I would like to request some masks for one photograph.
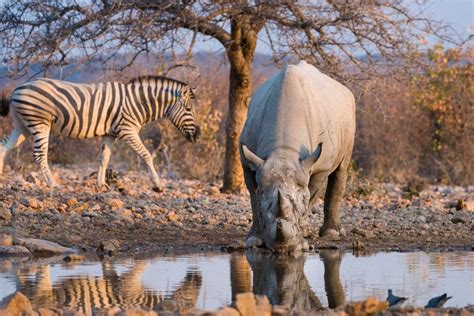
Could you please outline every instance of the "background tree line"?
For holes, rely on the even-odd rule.
[[[215,179],[222,176],[224,191],[237,191],[242,185],[238,146],[239,134],[244,122],[252,89],[275,69],[262,68],[255,60],[256,45],[265,45],[271,56],[265,63],[274,65],[304,59],[350,86],[358,99],[358,129],[354,168],[365,174],[400,181],[415,175],[437,181],[472,183],[473,171],[469,159],[473,152],[472,101],[472,47],[444,50],[438,47],[427,53],[418,54],[418,43],[428,35],[444,41],[454,41],[446,25],[424,17],[421,7],[409,7],[405,1],[352,1],[322,0],[307,2],[285,1],[116,1],[112,0],[66,1],[15,0],[3,4],[0,10],[0,42],[4,63],[8,65],[8,75],[24,80],[35,73],[46,75],[74,64],[99,63],[106,70],[102,80],[153,72],[187,79],[200,87],[198,110],[205,135],[199,144],[187,146],[167,124],[161,129],[148,128],[145,132],[165,171],[188,177]],[[222,47],[222,52],[202,64],[191,56],[209,38]],[[82,148],[90,154],[95,142],[91,141]],[[228,91],[227,98],[222,97],[224,90]],[[54,146],[51,159],[54,163]]]

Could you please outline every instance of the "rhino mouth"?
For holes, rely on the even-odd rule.
[[[284,219],[277,219],[272,226],[271,230],[269,231],[268,238],[264,238],[264,243],[267,248],[274,252],[290,252],[298,249],[301,243],[298,232],[296,228],[293,224],[288,221]]]

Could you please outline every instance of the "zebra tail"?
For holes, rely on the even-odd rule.
[[[4,116],[4,117],[8,115],[10,108],[10,99],[5,92],[2,92],[0,98],[0,116]]]

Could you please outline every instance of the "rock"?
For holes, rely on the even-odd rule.
[[[114,255],[119,250],[120,244],[117,240],[109,240],[107,241],[102,241],[97,250],[98,252],[102,254],[106,254],[110,256]]]
[[[70,206],[74,206],[74,205],[78,204],[78,202],[76,198],[74,197],[71,198],[66,201],[66,205]]]
[[[32,172],[26,177],[26,181],[32,183],[37,184],[35,185],[40,185],[41,183],[41,178],[37,172]]]
[[[355,239],[352,244],[352,249],[355,251],[360,251],[365,250],[365,246],[360,240],[356,239]]]
[[[20,292],[15,292],[15,293],[3,299],[0,305],[0,315],[16,315],[33,314],[32,306],[30,301],[25,295]]]
[[[380,312],[382,312],[388,308],[388,301],[380,301],[374,297],[370,297],[365,300],[366,301],[351,303],[346,306],[345,311],[350,315],[374,315]]]
[[[236,307],[241,314],[243,316],[248,316],[257,315],[257,309],[255,297],[253,293],[249,292],[247,293],[241,293],[236,295],[236,301],[235,303]]]
[[[471,216],[468,214],[461,211],[462,212],[459,212],[455,213],[451,220],[452,223],[456,224],[461,223],[465,224],[466,223],[470,223],[471,221]]]
[[[146,310],[139,307],[135,308],[133,308],[129,310],[124,311],[117,314],[115,315],[122,316],[158,316],[157,312],[153,311]]]
[[[465,210],[469,211],[474,212],[474,199],[470,200],[467,200],[459,199],[456,204],[456,209],[459,210]]]
[[[12,239],[11,235],[4,234],[0,234],[0,246],[11,246],[12,244]]]
[[[118,199],[108,199],[106,203],[107,203],[107,205],[113,209],[116,208],[123,208],[124,204],[124,202],[122,200]]]
[[[26,247],[13,245],[11,246],[0,246],[0,256],[23,256],[23,257],[32,255],[31,254],[31,253]]]
[[[167,219],[170,221],[174,222],[178,220],[178,217],[174,211],[171,212],[167,214]]]
[[[217,196],[221,194],[219,193],[221,193],[219,188],[215,186],[211,186],[209,190],[209,195],[213,196]]]
[[[289,308],[287,306],[279,305],[275,305],[274,307],[273,305],[272,314],[270,315],[275,316],[289,316],[290,314]]]
[[[66,262],[71,262],[82,261],[86,258],[85,257],[80,255],[71,254],[66,256],[62,259]]]
[[[22,204],[28,207],[35,209],[40,209],[43,207],[43,203],[40,201],[34,198],[30,197],[21,197],[19,201]]]
[[[210,313],[210,315],[221,316],[240,316],[240,313],[235,309],[231,307],[226,307],[222,308],[213,313]]]
[[[271,316],[272,312],[272,307],[266,295],[255,295],[256,302],[257,308],[257,315],[267,316]]]
[[[14,238],[14,244],[25,247],[31,252],[35,254],[48,255],[71,253],[77,252],[76,250],[71,248],[64,247],[56,243],[50,241],[38,239],[30,238]]]
[[[366,238],[370,238],[374,236],[373,235],[370,231],[356,227],[352,229],[352,233],[355,234],[359,235]]]
[[[114,307],[103,309],[93,309],[92,314],[96,316],[112,316],[116,315],[121,312],[122,312],[122,308],[121,310],[120,307],[116,306]]]
[[[11,211],[3,206],[0,206],[0,220],[7,220],[7,221],[11,220],[12,216]]]

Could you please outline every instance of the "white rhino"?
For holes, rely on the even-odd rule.
[[[341,229],[339,212],[345,188],[348,167],[351,159],[355,133],[355,102],[353,94],[344,86],[319,71],[313,66],[302,61],[296,65],[286,66],[257,89],[252,98],[247,119],[240,138],[241,148],[241,157],[246,185],[250,193],[253,213],[253,224],[246,241],[246,247],[265,246],[275,251],[294,251],[307,250],[308,244],[305,240],[307,229],[307,220],[310,209],[317,193],[328,179],[324,207],[324,223],[319,232],[320,236],[337,236]]]

